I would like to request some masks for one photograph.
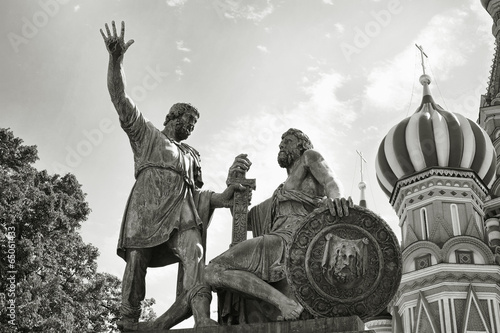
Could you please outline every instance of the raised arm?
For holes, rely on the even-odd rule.
[[[125,78],[123,68],[123,57],[129,46],[133,44],[135,40],[129,40],[126,44],[124,41],[125,25],[123,21],[121,23],[121,33],[119,37],[117,33],[115,22],[112,20],[112,33],[110,30],[108,24],[105,24],[106,34],[100,29],[101,34],[104,40],[107,49],[109,53],[109,59],[107,83],[110,96],[121,121],[125,122],[133,112],[134,108],[134,105],[131,99],[125,94]]]

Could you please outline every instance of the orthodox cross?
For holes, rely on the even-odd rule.
[[[368,162],[364,159],[363,154],[363,153],[357,150],[356,149],[357,154],[360,156],[360,160],[361,170],[360,168],[361,176],[361,182],[363,182],[363,162],[366,163]]]
[[[424,55],[426,59],[427,57],[428,59],[428,57],[423,50],[422,46],[420,46],[416,44],[415,45],[419,50],[421,54],[421,63],[423,71],[424,76],[426,74],[425,72]]]

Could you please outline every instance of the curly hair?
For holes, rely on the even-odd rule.
[[[190,111],[194,111],[194,112],[199,119],[199,112],[195,107],[188,103],[175,103],[170,109],[168,114],[167,114],[163,125],[166,126],[166,124],[170,121],[178,118],[182,116],[185,112]]]
[[[300,150],[301,154],[305,151],[309,149],[313,149],[314,148],[308,136],[300,130],[293,128],[291,128],[285,132],[281,137],[281,139],[283,139],[288,135],[292,135],[296,137],[299,140],[298,147]]]

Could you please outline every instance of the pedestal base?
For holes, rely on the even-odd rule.
[[[364,324],[357,315],[349,317],[325,318],[300,321],[279,322],[256,324],[249,324],[230,326],[209,327],[192,329],[155,330],[149,331],[139,331],[142,333],[164,333],[168,332],[175,333],[358,333],[365,332],[363,333],[376,332],[364,330]]]

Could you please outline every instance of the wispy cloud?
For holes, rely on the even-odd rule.
[[[260,45],[259,46],[258,44],[257,49],[263,53],[269,53],[269,49],[268,51],[267,47]]]
[[[183,58],[183,62],[190,63],[191,63],[191,60],[189,58],[185,57]]]
[[[337,23],[334,24],[334,26],[338,32],[343,33],[345,30],[345,26],[342,24],[337,22]]]
[[[184,74],[181,68],[177,67],[179,68],[176,68],[175,72],[176,76],[180,79],[183,75],[184,77]]]
[[[188,0],[166,0],[166,4],[171,7],[179,7],[184,5],[187,1]]]
[[[476,45],[470,45],[470,41],[465,45],[460,36],[469,32],[470,27],[465,23],[468,13],[458,9],[454,9],[433,17],[428,24],[415,39],[418,43],[422,43],[424,50],[429,57],[425,61],[427,73],[434,77],[430,88],[434,93],[434,98],[439,97],[435,81],[443,82],[451,78],[459,67],[463,66],[466,62],[467,53],[474,49]],[[412,93],[412,87],[414,87],[414,94],[419,97],[413,97],[410,112],[420,101],[422,87],[417,79],[422,73],[420,54],[412,41],[402,52],[396,55],[392,59],[372,68],[368,76],[368,82],[365,92],[365,97],[366,104],[383,110],[400,112],[408,108]],[[438,103],[443,103],[437,98]]]
[[[303,89],[307,97],[301,102],[288,108],[272,106],[266,106],[255,112],[241,117],[219,131],[209,140],[210,144],[202,149],[205,153],[204,164],[207,169],[220,170],[220,161],[227,160],[240,153],[247,153],[254,164],[252,176],[258,179],[274,179],[278,182],[286,176],[277,164],[276,157],[281,136],[289,127],[297,128],[305,132],[311,139],[315,147],[324,154],[327,160],[339,155],[344,146],[338,141],[345,139],[345,130],[349,129],[356,118],[354,107],[350,101],[342,101],[338,99],[336,93],[347,79],[334,71],[326,73],[320,73],[312,83],[306,83]],[[228,170],[221,170],[218,174],[211,173],[206,181],[208,188],[218,188],[223,185]],[[259,184],[259,193],[269,195],[278,183],[269,182]],[[319,134],[318,128],[329,129],[327,137]],[[255,196],[253,202],[258,202],[266,198]]]
[[[347,78],[333,71],[332,72],[319,74],[319,79],[312,84],[303,89],[309,97],[309,100],[301,104],[299,109],[304,111],[308,110],[317,116],[311,117],[318,121],[314,124],[325,126],[331,123],[339,127],[349,128],[356,118],[356,114],[350,101],[340,101],[337,97],[336,92],[343,84]]]
[[[189,52],[192,50],[184,46],[184,41],[181,40],[176,42],[177,50],[184,52]]]
[[[224,18],[235,20],[242,19],[253,21],[255,24],[260,22],[274,11],[274,7],[271,3],[271,0],[249,1],[219,0],[215,0],[213,4],[219,14]]]

